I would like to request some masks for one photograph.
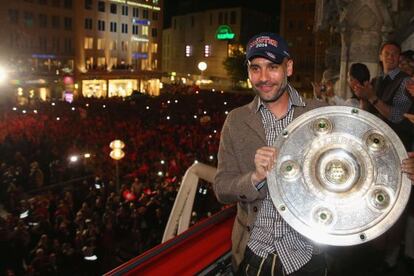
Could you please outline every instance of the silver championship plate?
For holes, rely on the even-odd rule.
[[[330,106],[312,110],[295,119],[279,136],[274,146],[278,149],[278,157],[274,168],[268,175],[268,186],[271,198],[278,211],[288,224],[305,237],[322,244],[345,246],[360,244],[371,240],[383,234],[395,223],[402,213],[408,201],[412,183],[401,171],[401,161],[408,156],[399,138],[387,124],[377,117],[365,111],[355,108],[343,106]]]

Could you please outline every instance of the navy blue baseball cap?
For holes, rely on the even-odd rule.
[[[246,57],[247,60],[250,60],[255,57],[262,57],[267,59],[275,63],[280,64],[283,62],[284,58],[291,58],[288,49],[288,45],[284,38],[274,33],[267,32],[265,33],[261,33],[251,38],[247,44]]]

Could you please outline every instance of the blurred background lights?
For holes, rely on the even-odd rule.
[[[80,158],[76,155],[73,155],[69,157],[70,162],[74,163],[78,161],[79,159]]]
[[[89,153],[85,153],[84,155],[84,159],[85,157],[86,159],[91,157],[91,154]]]
[[[1,83],[5,82],[8,77],[8,75],[6,69],[2,67],[0,67],[0,83]]]

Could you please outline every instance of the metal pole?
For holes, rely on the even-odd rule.
[[[119,167],[118,160],[115,160],[115,164],[116,176],[116,187],[118,193],[120,190],[119,172]]]

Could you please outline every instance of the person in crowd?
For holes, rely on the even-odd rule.
[[[348,74],[348,84],[350,88],[352,93],[352,97],[348,100],[352,101],[351,107],[352,106],[359,107],[362,109],[366,109],[367,103],[365,100],[357,98],[354,92],[356,85],[364,85],[370,81],[370,74],[369,70],[365,64],[361,63],[353,63],[350,67]]]
[[[322,79],[320,82],[311,82],[313,89],[314,97],[319,100],[322,100],[326,102],[331,105],[344,105],[344,100],[340,97],[335,94],[335,87],[339,79],[339,74],[332,69],[328,69],[323,72]]]
[[[414,51],[412,50],[407,50],[403,52],[401,52],[399,60],[399,68],[404,72],[411,77],[414,76]]]
[[[413,104],[413,100],[406,89],[406,85],[410,78],[406,73],[402,72],[398,66],[401,50],[400,45],[394,42],[386,42],[381,46],[379,57],[383,70],[381,75],[371,81],[373,83],[358,84],[354,86],[354,91],[357,96],[369,103],[367,110],[379,116],[392,127],[403,142],[407,150],[411,149],[411,144],[414,139],[411,123],[403,115],[409,111]]]
[[[318,247],[298,233],[287,224],[276,210],[271,200],[266,184],[267,173],[272,169],[278,151],[271,146],[282,130],[297,116],[311,109],[323,105],[320,101],[305,102],[296,90],[288,83],[287,78],[293,74],[293,60],[289,53],[287,42],[279,35],[272,33],[262,33],[251,38],[247,45],[246,57],[249,77],[256,95],[251,103],[235,109],[228,114],[222,129],[218,155],[218,166],[213,187],[219,201],[226,204],[237,203],[238,212],[234,225],[232,240],[232,248],[234,267],[239,275],[326,275],[326,262]]]

